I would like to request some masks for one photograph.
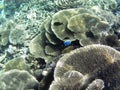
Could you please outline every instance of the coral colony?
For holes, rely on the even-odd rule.
[[[120,90],[120,0],[0,0],[0,90]]]

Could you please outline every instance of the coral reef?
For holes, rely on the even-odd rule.
[[[83,77],[83,75],[79,72],[72,70],[74,71],[69,71],[65,73],[64,74],[61,78],[56,78],[56,80],[52,82],[52,84],[50,86],[49,90],[59,90],[63,89],[64,90],[64,89],[75,90],[80,90],[79,84],[80,86],[80,81]],[[69,82],[69,83],[68,84],[68,82]]]
[[[92,7],[97,6],[105,10],[110,10],[108,9],[113,10],[117,8],[117,1],[115,0],[104,1],[102,0],[54,0],[55,5],[59,8],[63,8],[61,9],[66,8],[74,8],[83,7],[87,7],[91,8]]]
[[[119,82],[120,74],[119,75],[120,66],[119,68],[120,63],[119,59],[120,43],[120,0],[109,0],[105,1],[101,0],[2,0],[2,4],[0,1],[0,64],[0,90],[15,90],[19,89],[26,90],[57,90],[61,89],[76,90],[119,90]],[[109,46],[104,46],[98,45],[86,46],[92,44],[103,44]],[[30,78],[33,80],[26,80]],[[23,77],[26,77],[25,81]],[[55,67],[55,72],[53,71]],[[116,49],[112,49],[112,47]],[[114,50],[117,49],[118,51]]]
[[[97,79],[95,80],[90,84],[86,90],[103,90],[104,86],[104,81],[100,79]]]
[[[74,38],[79,40],[81,45],[83,46],[88,45],[93,43],[96,44],[94,43],[99,43],[99,39],[101,38],[101,32],[105,32],[109,30],[109,26],[107,22],[102,21],[101,19],[94,15],[86,14],[87,13],[83,14],[85,13],[77,15],[76,15],[70,18],[70,19],[67,26],[69,30],[72,30],[70,31],[74,32]],[[85,42],[87,43],[84,43]]]
[[[96,0],[87,0],[83,1],[84,6],[93,7],[94,6],[98,6],[103,9],[106,10],[110,10],[108,9],[113,10],[117,8],[117,4],[116,0],[111,0],[107,1],[99,0],[100,1]]]
[[[53,1],[47,0],[39,0],[41,1],[35,0],[29,0],[29,2],[25,0],[18,1],[16,0],[10,0],[10,3],[6,2],[9,0],[5,0],[5,2],[9,7],[6,6],[5,8],[9,11],[10,10],[14,7],[13,12],[15,14],[10,14],[10,17],[8,18],[4,18],[5,21],[1,20],[0,23],[3,25],[0,25],[0,30],[1,34],[4,34],[1,32],[6,32],[6,31],[10,32],[7,34],[7,32],[4,36],[2,35],[1,35],[0,42],[1,42],[0,46],[0,50],[2,53],[6,53],[6,52],[10,55],[7,55],[7,59],[11,59],[15,57],[24,56],[29,52],[28,47],[30,40],[34,37],[40,32],[41,32],[40,28],[41,24],[45,18],[53,14],[54,12],[54,6],[52,2]],[[8,12],[6,10],[4,14]],[[42,6],[44,4],[45,6]],[[18,7],[15,6],[18,5]],[[50,6],[49,7],[45,7],[48,6]],[[43,9],[47,8],[46,9],[46,10]],[[7,44],[8,42],[9,44],[9,45]],[[49,10],[47,9],[49,8]],[[12,2],[14,3],[11,3]],[[2,45],[3,44],[5,45]]]
[[[15,11],[17,11],[17,10],[20,6],[22,3],[27,3],[29,1],[27,0],[19,0],[21,1],[17,0],[4,0],[4,10],[3,8],[5,17],[7,17],[7,18],[13,15],[14,15]]]
[[[68,10],[63,10],[58,12],[53,15],[51,23],[51,29],[57,38],[63,41],[65,41],[65,39],[73,39],[73,33],[71,31],[67,30],[66,26],[67,26],[69,18],[77,14],[78,14],[78,10],[76,9],[66,9]]]
[[[9,40],[11,44],[15,45],[19,44],[23,44],[26,39],[27,34],[26,34],[25,30],[19,29],[15,29],[11,31],[10,30]]]
[[[105,37],[103,36],[101,40],[101,41],[104,45],[108,45],[112,47],[119,47],[120,46],[120,42],[118,36],[114,34],[110,35],[109,35]]]
[[[77,71],[71,70],[73,71],[69,71],[65,73],[64,74],[61,78],[57,78],[55,81],[54,80],[50,86],[49,90],[62,90],[60,89],[65,90],[81,90],[82,85],[84,85],[87,81],[88,76],[84,76],[84,75]],[[91,82],[85,90],[102,90],[104,87],[104,81],[100,79],[96,79],[92,82]]]
[[[51,56],[47,55],[49,56],[46,55],[44,50],[45,46],[46,36],[45,38],[45,33],[43,33],[45,32],[41,33],[34,38],[30,43],[29,47],[30,51],[30,53],[34,55],[34,57],[39,58],[46,59],[44,60],[49,60],[53,57]]]
[[[56,81],[58,79],[63,77],[63,75],[69,71],[70,71],[74,70],[79,72],[87,77],[85,80],[85,83],[81,86],[79,85],[81,89],[85,89],[87,85],[95,79],[98,78],[103,80],[105,84],[105,86],[104,88],[108,90],[114,90],[112,89],[119,90],[116,88],[120,88],[118,85],[120,84],[118,78],[120,77],[119,72],[119,68],[120,70],[119,64],[120,52],[108,46],[102,45],[98,45],[99,44],[95,45],[89,45],[82,48],[79,48],[70,52],[70,53],[63,55],[63,57],[61,57],[57,63],[54,73],[54,80]],[[117,85],[114,85],[114,81],[116,84]],[[113,80],[117,80],[115,81]],[[108,85],[109,83],[109,87]]]
[[[4,64],[4,70],[7,71],[14,69],[23,70],[30,71],[30,68],[28,64],[26,64],[25,59],[21,58],[23,57],[19,57],[17,58],[13,58],[15,59],[11,60]]]
[[[53,58],[61,54],[67,46],[63,46],[65,45],[63,43],[68,40],[71,42],[70,46],[76,47],[84,46],[92,44],[96,44],[101,43],[101,38],[105,35],[107,36],[113,23],[112,24],[110,20],[106,20],[109,18],[107,16],[103,18],[101,17],[105,14],[98,15],[98,13],[94,13],[94,10],[91,9],[91,11],[86,8],[76,8],[72,9],[67,9],[57,12],[51,17],[46,18],[46,20],[42,23],[41,28],[41,32],[37,36],[32,39],[29,45],[29,49],[31,54],[35,56],[35,58],[40,58],[44,59],[49,62],[50,61],[54,59]],[[75,41],[79,41],[79,44],[73,44],[73,42],[77,42]],[[116,19],[114,15],[113,14],[113,18]],[[51,60],[50,58],[47,57],[51,57]],[[49,58],[49,61],[48,60]]]
[[[8,30],[0,30],[0,46],[6,46],[8,44],[9,38],[8,38],[10,31]]]
[[[73,8],[74,6],[74,8],[82,4],[82,1],[81,3],[82,0],[81,1],[79,0],[54,0],[55,5],[58,7],[63,9],[64,8]]]
[[[38,88],[39,83],[38,82],[33,76],[26,71],[22,70],[11,70],[6,72],[5,72],[1,74],[0,75],[0,89],[3,90],[23,90],[36,89],[37,90]]]

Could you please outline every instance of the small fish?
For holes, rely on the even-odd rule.
[[[65,46],[69,46],[71,44],[71,40],[66,40],[64,43]]]

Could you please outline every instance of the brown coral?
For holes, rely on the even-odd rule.
[[[98,78],[102,79],[105,83],[105,89],[110,90],[118,90],[120,89],[120,88],[118,85],[120,84],[118,78],[120,78],[119,71],[120,69],[119,64],[120,52],[119,52],[112,48],[108,46],[102,45],[97,45],[99,44],[95,45],[89,45],[82,48],[77,49],[70,52],[71,53],[66,54],[62,57],[60,59],[57,64],[55,70],[54,75],[55,81],[58,78],[62,78],[63,74],[69,71],[74,70],[78,71],[84,75],[88,75],[89,76],[86,84],[81,87],[84,88],[85,88],[87,84],[94,80],[94,79]],[[110,84],[110,86],[107,85]],[[118,88],[119,88],[119,89],[115,89]]]
[[[88,10],[85,8],[76,8],[72,9],[67,9],[56,12],[52,17],[48,17],[43,23],[41,26],[41,30],[42,32],[32,40],[29,46],[30,50],[30,53],[34,55],[36,59],[37,58],[49,59],[52,59],[57,56],[61,54],[63,50],[63,53],[66,47],[67,49],[67,46],[64,46],[64,41],[65,43],[68,39],[72,44],[69,46],[73,46],[73,48],[77,46],[77,47],[84,46],[92,44],[97,44],[101,43],[100,41],[103,34],[104,33],[108,33],[110,29],[111,24],[109,24],[109,22],[101,16],[95,13],[94,13],[92,9]],[[77,45],[72,42],[77,42],[75,41],[79,41],[77,44]],[[50,52],[53,51],[54,53]],[[56,52],[57,49],[57,54]],[[72,48],[71,50],[73,50]],[[47,58],[48,56],[49,58]]]
[[[83,76],[80,72],[76,71],[72,70],[74,71],[69,71],[65,73],[64,74],[61,78],[56,78],[55,82],[54,80],[53,82],[50,86],[49,90],[66,90],[64,89],[69,90],[79,90],[80,87],[76,85],[78,84],[79,86],[80,82],[80,81],[83,77]],[[68,82],[69,82],[69,83],[68,84]]]
[[[34,57],[39,58],[41,58],[47,60],[51,60],[52,56],[46,55],[45,51],[44,50],[46,42],[45,32],[43,32],[41,33],[34,38],[30,43],[29,47],[30,51],[30,53],[34,55]]]
[[[54,80],[50,86],[49,90],[102,90],[104,88],[104,84],[103,80],[99,79],[96,79],[92,81],[94,82],[89,82],[90,83],[87,87],[86,89],[80,88],[84,86],[84,84],[87,84],[88,82],[89,76],[87,75],[84,76],[84,75],[77,71],[71,70],[73,71],[69,71],[65,73],[64,74],[61,78],[56,78],[55,81]]]
[[[109,30],[109,26],[107,22],[102,21],[100,18],[95,15],[91,15],[88,13],[84,13],[82,14],[74,15],[74,16],[70,18],[67,26],[69,30],[72,30],[70,31],[74,32],[74,38],[79,40],[81,45],[83,46],[91,44],[99,43],[101,36],[101,32],[107,32],[105,31]]]
[[[78,14],[78,10],[74,9],[70,9],[66,10],[63,10],[58,12],[54,14],[51,22],[51,28],[53,32],[56,36],[58,38],[63,41],[67,39],[67,38],[72,39],[73,39],[73,33],[71,31],[67,30],[66,26],[67,26],[69,18],[77,14]]]
[[[23,90],[36,89],[34,88],[38,89],[39,82],[29,73],[27,71],[21,70],[12,70],[5,72],[1,74],[0,75],[0,89],[3,90]]]
[[[10,31],[8,30],[4,30],[0,29],[0,46],[6,46],[8,43],[9,39],[8,35],[9,36]]]

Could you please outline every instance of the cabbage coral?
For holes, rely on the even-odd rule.
[[[102,79],[104,81],[105,85],[105,87],[104,88],[108,90],[119,90],[120,88],[119,86],[120,82],[118,78],[120,78],[119,72],[120,68],[119,66],[120,64],[119,57],[120,59],[120,52],[108,46],[102,45],[98,45],[99,44],[95,45],[89,45],[82,48],[79,48],[74,50],[67,54],[66,54],[62,57],[61,57],[57,63],[54,74],[54,80],[57,81],[57,80],[62,78],[66,72],[74,70],[79,72],[86,77],[83,79],[84,83],[82,81],[79,83],[83,83],[82,86],[79,85],[81,89],[86,88],[87,88],[88,84],[89,84],[95,79]],[[109,87],[108,85],[109,83]],[[74,90],[73,88],[72,90]],[[119,89],[116,89],[117,88]]]

